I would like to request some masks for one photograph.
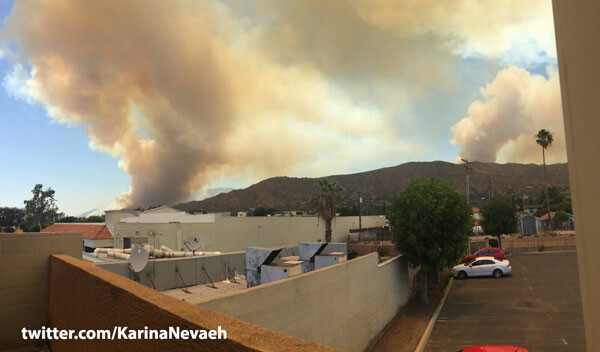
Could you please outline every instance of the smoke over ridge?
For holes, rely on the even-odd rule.
[[[541,163],[541,150],[535,141],[535,135],[542,127],[554,133],[554,143],[546,154],[546,162],[551,163],[566,162],[566,150],[558,73],[555,69],[548,67],[548,79],[540,75],[534,75],[523,69],[511,67],[499,72],[494,81],[481,90],[485,101],[475,101],[468,108],[469,115],[452,127],[454,137],[452,142],[461,146],[457,160],[461,158],[489,162]]]
[[[259,177],[287,174],[316,175],[352,170],[427,155],[431,150],[427,132],[418,137],[410,127],[421,118],[412,112],[411,100],[421,98],[430,88],[458,90],[460,78],[456,68],[464,57],[481,57],[513,64],[536,64],[555,55],[553,32],[548,40],[547,26],[552,27],[552,17],[536,15],[549,12],[547,1],[520,2],[468,1],[458,4],[453,1],[432,2],[412,1],[260,1],[250,4],[245,1],[91,1],[18,1],[4,25],[3,40],[18,47],[5,55],[15,61],[14,71],[3,79],[5,88],[16,98],[41,104],[52,118],[61,123],[86,126],[91,147],[119,158],[119,166],[131,176],[131,188],[118,199],[122,206],[143,206],[175,203],[215,179],[232,175]],[[501,71],[486,91],[486,102],[473,102],[468,117],[453,127],[454,142],[461,146],[461,156],[494,160],[528,160],[518,150],[529,147],[519,138],[532,132],[523,125],[494,141],[492,149],[475,152],[478,126],[494,127],[509,115],[524,116],[530,112],[551,118],[557,97],[540,76],[530,75],[524,70],[513,74],[522,85],[502,84],[500,77],[513,69]],[[485,113],[501,96],[513,94],[501,101],[507,103],[521,88],[541,92],[552,108],[546,115],[532,103],[510,108],[505,112]],[[516,44],[534,38],[534,45],[516,55],[511,51]],[[481,13],[495,13],[504,20],[482,21]],[[500,40],[489,39],[501,31]],[[558,137],[557,149],[563,147]]]

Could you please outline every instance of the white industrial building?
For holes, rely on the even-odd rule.
[[[300,242],[311,242],[324,241],[324,222],[317,217],[242,217],[232,216],[228,213],[198,214],[194,215],[168,207],[160,207],[144,212],[114,210],[106,212],[106,224],[114,238],[113,248],[123,248],[126,243],[134,243],[142,240],[159,249],[161,245],[178,250],[185,250],[183,240],[194,235],[200,238],[203,250],[227,252],[240,251],[255,245],[272,247],[296,245]],[[333,223],[332,241],[346,242],[350,229],[357,229],[359,225],[359,217],[337,217]],[[386,220],[384,216],[362,216],[362,228],[383,227]]]

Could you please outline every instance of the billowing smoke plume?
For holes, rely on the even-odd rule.
[[[126,204],[146,205],[178,199],[203,180],[207,170],[222,157],[223,132],[230,128],[235,110],[235,94],[227,68],[229,57],[220,44],[211,38],[205,29],[211,22],[201,9],[195,9],[193,18],[184,6],[172,6],[169,2],[151,1],[103,2],[41,1],[17,3],[10,18],[10,29],[19,36],[21,46],[32,68],[31,78],[26,82],[32,97],[43,104],[54,119],[67,123],[85,123],[93,146],[120,158],[120,166],[131,175],[131,190],[124,200]]]
[[[508,162],[541,163],[541,147],[535,143],[535,135],[542,127],[554,133],[554,144],[546,154],[546,161],[550,163],[566,162],[566,154],[559,81],[557,71],[548,67],[548,79],[540,75],[534,75],[523,69],[512,67],[499,72],[494,81],[481,90],[485,101],[476,101],[471,104],[468,110],[469,115],[452,127],[454,136],[453,143],[461,147],[459,156],[468,160]]]
[[[413,114],[409,103],[431,88],[457,90],[458,66],[461,57],[517,57],[511,52],[518,38],[535,38],[532,52],[521,52],[523,61],[537,63],[540,51],[544,57],[553,56],[553,32],[545,30],[548,20],[549,1],[539,0],[521,6],[519,1],[503,2],[495,1],[439,2],[367,0],[335,1],[173,1],[151,0],[108,1],[17,1],[7,22],[3,40],[16,44],[17,50],[9,55],[16,63],[13,73],[5,78],[4,86],[17,98],[42,104],[54,120],[64,123],[86,125],[91,146],[119,158],[121,167],[131,176],[131,188],[120,200],[125,207],[175,203],[215,179],[232,175],[248,175],[254,178],[284,174],[315,175],[353,171],[423,156],[431,147],[427,141],[427,131],[418,136],[411,128],[420,117]],[[482,12],[494,14],[494,22],[482,21]],[[507,158],[512,157],[510,146],[502,149]],[[501,31],[501,41],[489,40]],[[462,145],[462,136],[454,139]]]
[[[120,159],[120,165],[131,176],[131,190],[120,199],[125,206],[143,206],[175,202],[203,186],[210,178],[233,173],[278,174],[289,172],[300,162],[310,157],[312,162],[302,170],[307,173],[326,164],[330,170],[332,158],[340,161],[337,167],[343,167],[343,163],[363,162],[379,148],[389,156],[398,151],[412,152],[412,146],[396,136],[388,114],[375,107],[352,100],[341,90],[324,79],[321,73],[305,63],[281,65],[261,53],[259,40],[264,40],[264,33],[244,21],[235,21],[225,6],[204,3],[148,1],[107,2],[101,1],[17,2],[9,20],[10,33],[16,38],[31,70],[29,78],[18,67],[6,81],[4,86],[16,88],[16,95],[22,95],[25,86],[28,97],[44,105],[52,117],[59,122],[86,125],[92,147],[107,152]],[[381,148],[382,140],[390,142]]]
[[[548,56],[556,58],[551,1],[541,0],[526,1],[514,0],[501,1],[491,0],[464,0],[460,1],[442,0],[349,0],[359,15],[366,21],[380,28],[391,31],[400,36],[410,36],[430,34],[438,38],[440,45],[460,55],[470,57],[499,57],[506,63],[528,66],[534,64],[544,63]]]

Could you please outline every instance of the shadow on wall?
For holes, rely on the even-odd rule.
[[[0,350],[22,346],[40,344],[44,345],[45,341],[22,340],[21,328],[38,329],[42,326],[48,326],[48,294],[49,258],[51,254],[64,253],[74,257],[81,258],[82,252],[82,235],[71,233],[12,233],[8,234],[0,233]]]
[[[327,347],[268,330],[201,307],[194,306],[167,296],[120,276],[97,267],[90,263],[64,255],[53,255],[50,262],[49,321],[51,326],[61,329],[105,329],[112,331],[115,326],[126,326],[130,329],[169,329],[169,327],[179,327],[183,329],[212,329],[217,330],[219,326],[227,332],[227,339],[223,340],[176,339],[164,340],[157,339],[149,340],[140,339],[136,340],[51,340],[52,351],[71,351],[75,350],[96,351],[128,350],[159,351],[251,351],[264,350],[309,351],[334,351]],[[93,295],[89,293],[93,286]]]
[[[199,305],[269,329],[343,350],[350,351],[364,351],[405,304],[409,298],[408,265],[400,255],[379,265],[377,252],[368,255],[289,278],[204,300]]]

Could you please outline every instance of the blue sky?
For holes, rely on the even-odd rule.
[[[36,183],[41,183],[56,190],[57,204],[62,211],[76,215],[82,212],[114,201],[116,195],[127,190],[129,183],[129,176],[122,170],[118,168],[118,160],[104,153],[92,150],[88,146],[88,140],[84,126],[69,126],[57,123],[49,119],[44,108],[8,96],[5,90],[0,90],[0,129],[4,135],[0,140],[0,158],[5,166],[12,171],[0,173],[0,183],[2,190],[2,206],[23,206],[23,199],[29,199],[31,190]],[[11,71],[11,64],[2,59],[0,63],[0,71],[3,75]]]
[[[139,12],[137,1],[119,5],[69,2],[46,8],[40,3],[0,2],[0,17],[5,19],[0,75],[5,83],[0,90],[0,159],[10,172],[0,173],[1,206],[22,206],[36,182],[55,188],[60,210],[72,216],[105,205],[120,206],[170,204],[216,187],[245,187],[269,176],[314,176],[358,172],[417,160],[454,162],[460,156],[475,160],[505,162],[538,162],[538,152],[530,137],[538,128],[550,128],[557,132],[556,153],[550,155],[550,162],[565,162],[551,10],[547,1],[513,2],[508,6],[492,1],[438,7],[435,3],[382,1],[376,6],[364,1],[320,3],[316,2],[251,4],[232,0],[190,3],[145,1],[142,16],[130,16]],[[15,65],[22,65],[21,75],[15,75]]]
[[[5,172],[0,172],[1,206],[11,206],[22,207],[24,199],[29,199],[34,185],[40,183],[51,187],[57,191],[56,196],[59,209],[67,214],[76,215],[99,206],[112,203],[118,194],[127,190],[129,186],[129,175],[118,167],[118,160],[106,154],[89,149],[85,126],[69,126],[55,122],[48,117],[44,108],[38,104],[30,104],[22,100],[13,99],[5,89],[0,89],[0,130],[4,136],[0,140],[0,159],[6,167]],[[3,58],[0,62],[0,74],[3,78],[12,71],[13,63]],[[12,10],[12,2],[0,1],[0,16],[3,20]]]

